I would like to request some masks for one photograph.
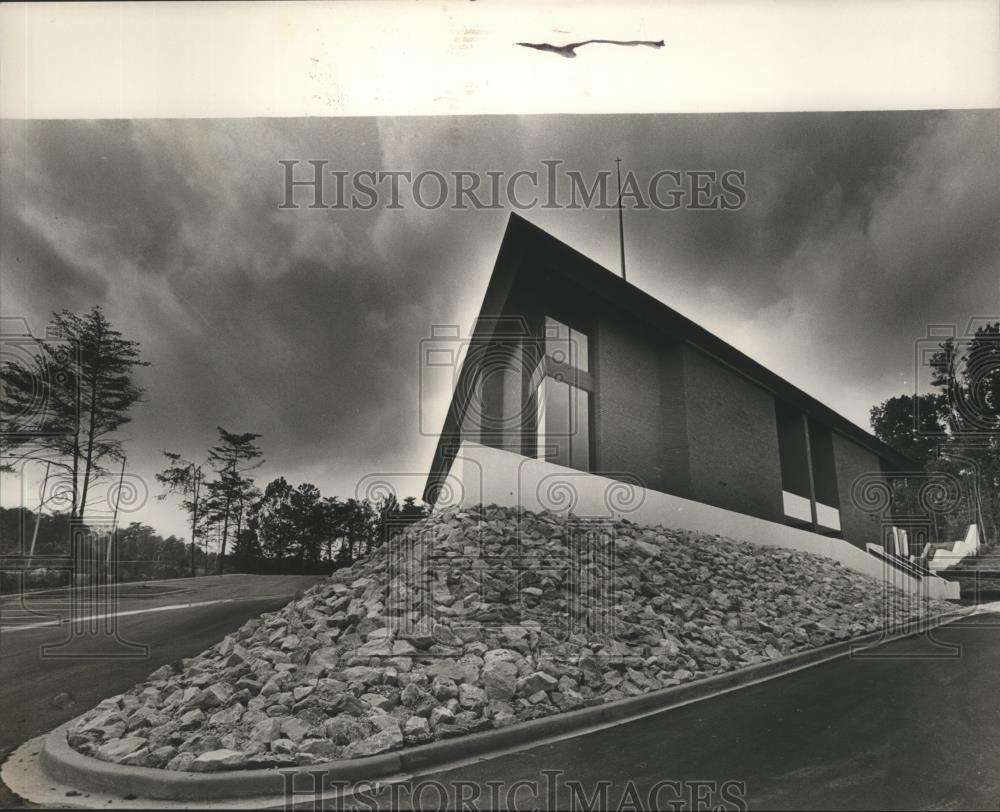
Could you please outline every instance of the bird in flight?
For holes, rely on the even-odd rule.
[[[633,40],[629,41],[605,39],[590,39],[590,40],[558,46],[547,43],[535,43],[519,42],[514,44],[524,47],[554,53],[567,58],[573,58],[577,56],[576,49],[585,45],[595,43],[611,44],[629,47],[640,46],[655,48],[663,48],[665,44],[664,40],[652,41]]]

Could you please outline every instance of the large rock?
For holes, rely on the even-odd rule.
[[[295,742],[287,738],[280,737],[271,742],[271,750],[276,753],[279,754],[289,755],[297,752],[297,746]]]
[[[489,699],[506,700],[512,699],[516,694],[518,671],[517,667],[510,661],[499,659],[487,659],[482,670],[483,687]]]
[[[290,739],[296,743],[304,739],[312,726],[304,720],[293,717],[289,717],[281,720],[281,733],[282,737]]]
[[[344,745],[370,736],[376,729],[369,719],[347,716],[338,716],[328,720],[325,724],[324,733],[328,739],[339,745]]]
[[[173,757],[166,765],[165,769],[173,771],[189,771],[191,765],[196,760],[196,754],[189,752],[182,752]]]
[[[411,656],[415,654],[417,650],[413,644],[407,640],[395,640],[392,645],[392,657],[407,656]]]
[[[225,705],[230,699],[234,692],[233,686],[224,682],[216,682],[208,687],[205,692],[205,702],[210,704],[205,706],[212,706]]]
[[[202,753],[191,763],[188,769],[193,772],[211,772],[241,769],[246,766],[247,756],[241,752],[228,749],[219,749]]]
[[[411,716],[406,721],[403,727],[403,732],[406,737],[422,737],[430,732],[429,722],[426,718],[418,716]]]
[[[340,659],[340,653],[336,646],[326,646],[318,649],[311,654],[308,662],[308,666],[322,671],[332,671],[336,669]]]
[[[147,740],[139,737],[114,738],[99,747],[95,754],[98,759],[111,762],[120,762],[125,758],[146,748]]]
[[[239,722],[243,715],[245,709],[239,704],[235,704],[213,714],[209,718],[209,724],[226,729],[233,727]]]
[[[362,701],[367,703],[370,707],[381,710],[388,711],[394,707],[396,703],[392,696],[384,694],[367,693],[359,697]]]
[[[382,679],[382,670],[364,665],[356,665],[345,669],[341,672],[343,679],[350,683],[359,683],[365,686],[374,685],[380,683]]]
[[[459,704],[464,708],[472,710],[479,710],[485,706],[487,702],[487,694],[483,689],[475,685],[464,683],[459,686],[458,693]]]
[[[393,656],[394,649],[392,641],[387,639],[376,639],[365,643],[357,648],[354,652],[354,656],[361,658],[367,658],[374,657],[387,658]]]
[[[433,680],[430,691],[433,696],[440,701],[444,701],[458,696],[458,688],[453,679],[438,676]]]
[[[253,726],[249,733],[249,738],[253,741],[268,744],[281,736],[281,720],[276,718],[266,718]]]
[[[515,651],[505,648],[495,648],[486,651],[482,656],[485,665],[495,662],[507,662],[516,664],[524,660],[523,655]]]
[[[451,657],[437,658],[423,670],[430,678],[443,677],[458,682],[462,680],[464,673],[457,660]]]
[[[411,682],[402,691],[400,697],[402,704],[410,708],[415,707],[421,703],[429,694],[415,683]]]
[[[78,732],[94,732],[104,734],[106,738],[117,738],[125,731],[126,722],[118,708],[99,713],[84,723],[78,728]]]
[[[523,645],[527,642],[529,635],[529,630],[522,625],[508,625],[502,627],[501,634],[508,643],[513,646],[519,646]]]
[[[339,748],[333,741],[326,739],[310,739],[300,745],[299,752],[311,754],[329,760],[335,759],[339,752]]]
[[[157,682],[165,680],[172,676],[174,672],[172,666],[168,664],[166,664],[152,672],[147,678],[147,682]]]
[[[126,766],[135,766],[151,768],[164,768],[177,753],[177,748],[168,745],[164,745],[153,749],[143,748],[123,758],[120,763]]]
[[[344,757],[351,758],[370,756],[400,748],[403,744],[403,735],[398,725],[393,727],[380,731],[364,739],[349,744],[344,750]]]
[[[451,630],[449,625],[442,623],[435,623],[432,628],[432,633],[434,641],[443,645],[452,647],[461,646],[463,641]]]
[[[349,692],[344,692],[336,697],[336,698],[328,707],[331,713],[338,714],[348,714],[358,716],[367,714],[371,709],[369,704],[362,699]]]
[[[640,539],[632,539],[631,543],[633,547],[644,556],[648,558],[659,558],[663,553],[663,548],[654,543]]]
[[[537,671],[529,675],[518,680],[516,684],[516,694],[519,696],[528,696],[536,693],[540,691],[545,692],[556,689],[559,680],[548,674],[540,671]]]
[[[288,671],[279,671],[270,677],[260,690],[261,695],[267,697],[280,693],[289,682],[290,678]]]
[[[450,709],[444,706],[440,706],[433,709],[430,715],[429,725],[432,730],[436,730],[442,725],[452,725],[455,721],[455,713]]]

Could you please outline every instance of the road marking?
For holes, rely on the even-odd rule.
[[[61,618],[56,620],[16,626],[0,626],[0,633],[22,631],[73,623],[81,623],[105,619],[111,617],[122,617],[131,615],[178,610],[216,604],[244,601],[256,601],[277,598],[286,598],[291,599],[295,596],[279,595],[265,595],[263,596],[255,596],[212,600],[171,605],[93,615],[81,618]]]

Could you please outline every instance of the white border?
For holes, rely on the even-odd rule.
[[[661,3],[532,3],[527,1],[423,3],[379,2],[12,3],[0,5],[0,116],[10,118],[98,118],[656,112],[970,108],[1000,106],[1000,5],[994,0],[707,0]],[[664,49],[587,45],[574,60],[513,45],[521,40],[562,44],[593,37],[666,40]]]

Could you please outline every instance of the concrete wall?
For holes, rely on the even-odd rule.
[[[574,514],[584,518],[624,518],[642,525],[656,525],[724,536],[767,546],[774,546],[813,553],[839,562],[848,568],[909,592],[936,598],[957,598],[959,585],[936,577],[912,578],[886,565],[873,556],[845,541],[678,497],[632,486],[592,474],[588,474],[497,449],[466,443],[460,449],[450,475],[449,498],[437,506],[489,504]]]
[[[778,439],[773,396],[731,369],[695,350],[684,347],[684,375],[690,468],[690,498],[720,507],[775,521],[782,521],[782,483]]]
[[[881,473],[881,465],[878,457],[855,443],[834,432],[832,437],[834,462],[836,467],[837,483],[840,505],[840,523],[843,537],[852,544],[864,550],[868,542],[882,546],[882,525],[879,517],[861,510],[852,503],[851,495],[853,482],[862,474]]]
[[[930,570],[936,571],[956,566],[967,556],[978,554],[980,543],[978,525],[972,524],[968,529],[964,538],[953,543],[950,548],[936,548],[928,563]]]

